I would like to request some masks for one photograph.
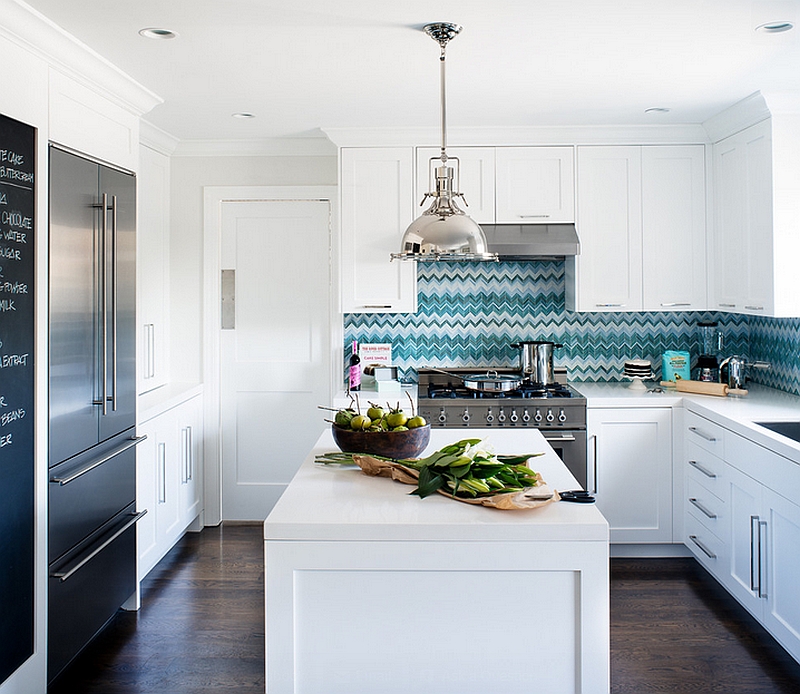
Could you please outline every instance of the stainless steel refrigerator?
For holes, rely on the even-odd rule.
[[[48,681],[52,681],[115,614],[118,608],[136,591],[136,533],[135,474],[135,402],[135,322],[136,182],[134,176],[51,145],[49,155],[49,566],[48,597]]]

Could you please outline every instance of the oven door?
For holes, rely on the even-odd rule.
[[[542,434],[575,478],[582,489],[586,489],[588,477],[587,472],[587,457],[586,452],[587,441],[586,430],[541,430]]]

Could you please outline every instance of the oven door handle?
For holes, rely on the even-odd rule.
[[[546,441],[551,442],[573,442],[577,440],[573,434],[560,434],[556,436],[548,436],[546,432],[542,432],[543,435]]]

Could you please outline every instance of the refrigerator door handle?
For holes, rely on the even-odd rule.
[[[112,411],[117,411],[117,376],[118,372],[117,365],[117,304],[118,294],[117,249],[117,196],[112,194],[111,199],[111,321],[112,363],[111,368],[112,372],[111,399]]]
[[[76,472],[66,477],[52,477],[49,482],[63,486],[72,482],[87,473],[107,462],[121,453],[137,445],[147,438],[147,435],[141,435],[127,440],[121,445],[99,459],[93,461],[88,465],[82,468]]]
[[[107,217],[108,196],[104,192],[101,197],[101,202],[93,206],[100,209],[101,222],[100,227],[100,289],[101,349],[102,354],[100,367],[101,377],[100,399],[94,401],[94,405],[101,405],[104,417],[108,412],[107,404],[108,396],[108,309],[107,290],[108,286],[107,275],[107,234],[108,230]]]
[[[54,572],[50,574],[50,577],[57,578],[62,582],[68,579],[92,559],[106,548],[147,513],[147,508],[137,513],[132,514],[128,520],[108,538],[86,555],[68,569]]]

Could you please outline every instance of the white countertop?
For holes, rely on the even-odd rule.
[[[479,541],[483,540],[588,541],[608,541],[608,524],[593,504],[556,502],[537,509],[506,511],[462,503],[438,494],[422,499],[408,494],[414,488],[386,478],[370,478],[355,467],[327,466],[314,464],[314,456],[337,449],[329,432],[325,431],[264,523],[265,540],[376,540]],[[546,453],[534,459],[530,465],[556,490],[578,489],[578,484],[540,433],[536,429],[502,430],[502,447],[497,437],[499,430],[469,429],[469,438],[481,438],[493,443],[497,454]],[[439,429],[431,432],[430,444],[423,456],[467,436],[453,430]]]
[[[800,464],[800,444],[755,424],[759,421],[800,421],[800,397],[781,391],[763,386],[748,384],[748,394],[744,396],[729,396],[725,397],[679,393],[666,388],[663,393],[655,393],[629,390],[628,383],[599,383],[579,382],[570,384],[587,398],[587,407],[683,407],[690,411],[713,420],[730,430],[795,462]],[[655,383],[647,383],[649,388],[655,387]]]

